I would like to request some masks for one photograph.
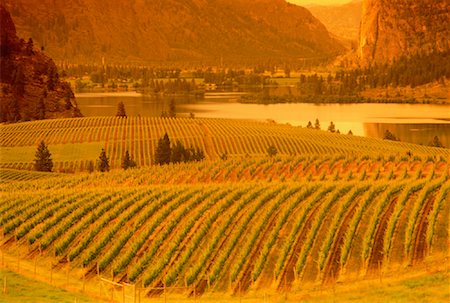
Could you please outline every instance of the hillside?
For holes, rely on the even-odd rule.
[[[25,41],[17,36],[15,26],[8,11],[0,4],[1,37],[0,76],[0,122],[12,122],[61,117],[72,117],[81,115],[77,108],[73,92],[68,84],[60,81],[56,66],[50,57],[41,51],[37,50],[32,40]]]
[[[420,53],[440,52],[449,50],[450,22],[449,0],[406,0],[396,1],[364,0],[359,45],[359,55],[363,65],[378,63],[390,62],[394,59],[403,56],[408,56]]]
[[[356,42],[359,38],[359,31],[362,13],[362,1],[353,1],[347,4],[332,6],[324,6],[316,5],[307,7],[309,11],[325,25],[329,31],[339,37],[352,42],[354,47],[356,46]]]
[[[264,164],[257,180],[237,183],[227,176],[228,170],[222,170],[223,180],[216,183],[198,180],[194,185],[176,181],[190,177],[193,168],[201,171],[214,168],[201,163],[170,167],[178,173],[176,179],[163,185],[152,185],[150,178],[165,177],[165,167],[103,173],[58,176],[32,181],[9,181],[0,185],[2,219],[0,223],[4,260],[17,270],[29,264],[31,272],[38,270],[40,277],[53,277],[53,283],[71,284],[71,288],[91,295],[122,298],[125,291],[133,298],[138,290],[141,297],[168,297],[182,299],[203,296],[207,298],[232,298],[270,294],[273,298],[290,296],[299,299],[297,292],[318,289],[325,290],[364,279],[371,284],[417,273],[423,270],[445,273],[449,236],[448,231],[450,182],[448,178],[449,164],[445,162],[406,161],[404,168],[410,166],[415,172],[379,175],[374,173],[367,160],[351,160],[348,172],[325,182],[307,177],[308,182],[294,182],[290,180],[265,179],[265,174],[278,169],[280,161]],[[426,297],[433,301],[445,297],[447,287],[441,283]],[[326,161],[322,167],[343,167],[339,161],[335,165]],[[258,168],[258,161],[248,161]],[[116,282],[112,288],[107,280]],[[235,175],[239,167],[229,173]],[[290,158],[285,164],[294,163]]]
[[[43,46],[55,59],[72,62],[95,62],[100,63],[103,56],[107,62],[123,63],[165,61],[218,62],[222,59],[226,62],[254,62],[271,60],[294,59],[304,57],[319,57],[335,55],[343,50],[339,42],[331,37],[324,26],[305,9],[288,3],[283,0],[261,0],[252,2],[240,0],[220,0],[214,1],[200,0],[118,1],[85,0],[53,1],[6,0],[21,35],[32,37],[38,45]]]
[[[185,147],[197,147],[204,151],[207,160],[216,160],[225,157],[239,159],[251,157],[267,157],[267,148],[272,145],[277,149],[278,155],[325,156],[331,155],[385,157],[422,157],[449,158],[450,150],[443,148],[435,148],[401,142],[395,142],[378,139],[339,134],[273,123],[242,120],[212,119],[129,117],[124,119],[117,117],[89,117],[91,118],[61,119],[30,122],[18,124],[0,125],[0,151],[2,155],[0,167],[20,169],[31,169],[37,145],[43,140],[48,144],[55,163],[54,171],[85,171],[89,161],[96,161],[102,148],[106,150],[112,168],[119,168],[126,149],[139,166],[148,166],[154,164],[154,154],[158,140],[167,132],[173,145],[179,139]]]

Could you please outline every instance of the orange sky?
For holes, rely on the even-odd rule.
[[[304,6],[306,5],[310,5],[314,4],[319,5],[338,5],[348,3],[352,1],[353,0],[286,0],[289,2]]]

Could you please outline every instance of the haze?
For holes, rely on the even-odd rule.
[[[320,5],[338,5],[347,3],[352,2],[349,0],[286,0],[289,2],[299,5],[303,6]]]

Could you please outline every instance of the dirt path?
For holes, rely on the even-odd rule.
[[[367,270],[367,275],[375,274],[379,271],[381,264],[382,266],[384,251],[384,238],[388,222],[394,210],[396,204],[398,200],[398,197],[394,197],[396,198],[392,199],[387,207],[387,209],[383,215],[378,226],[374,240],[374,241],[369,259]]]
[[[428,221],[429,215],[433,208],[433,205],[435,200],[435,196],[431,196],[427,201],[425,205],[422,209],[421,213],[419,217],[419,220],[416,225],[416,230],[413,249],[412,254],[412,261],[413,265],[420,263],[423,259],[428,249],[428,246],[426,240],[426,236],[428,225]]]
[[[265,228],[263,233],[260,235],[256,245],[253,249],[251,253],[248,258],[248,260],[244,266],[243,273],[240,279],[237,281],[237,285],[233,291],[235,295],[241,293],[246,292],[252,283],[252,279],[251,274],[253,270],[255,262],[259,253],[260,253],[265,242],[271,231],[275,225],[276,221],[279,211],[276,211],[272,216],[269,222]]]
[[[335,282],[338,278],[341,266],[340,262],[341,258],[341,251],[344,244],[346,231],[348,230],[349,224],[355,213],[359,203],[354,203],[354,204],[347,213],[344,218],[340,227],[339,228],[334,240],[332,248],[329,253],[330,257],[326,265],[324,270],[324,274],[322,284],[330,284]]]
[[[313,220],[317,212],[320,207],[321,203],[317,203],[311,211],[306,221],[293,246],[292,251],[280,276],[280,281],[278,287],[277,286],[278,291],[289,291],[292,285],[292,282],[295,280],[294,269],[295,266],[302,247],[308,232],[312,226]]]

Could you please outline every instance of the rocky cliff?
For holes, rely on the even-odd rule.
[[[32,37],[39,46],[44,46],[46,51],[55,59],[73,62],[100,62],[103,56],[108,62],[122,63],[139,63],[161,61],[207,62],[234,61],[245,62],[259,60],[274,60],[295,59],[305,57],[324,57],[332,56],[344,50],[341,44],[329,34],[325,26],[303,7],[287,3],[285,0],[192,0],[69,0],[65,1],[45,0],[4,0],[11,11],[20,35]]]
[[[363,12],[360,31],[359,56],[363,65],[371,63],[389,62],[403,55],[407,56],[419,53],[428,53],[434,51],[443,51],[448,49],[450,45],[450,0],[363,0]]]
[[[358,39],[359,29],[361,21],[362,5],[362,1],[356,0],[343,5],[324,6],[316,5],[308,7],[308,10],[324,24],[330,32],[334,34],[338,37],[356,42]]]
[[[60,81],[56,66],[50,57],[35,48],[32,39],[25,41],[17,36],[15,26],[8,11],[0,4],[0,27],[1,31],[0,54],[0,122],[12,122],[61,117],[72,117],[81,115],[77,107],[72,90],[68,84]]]

